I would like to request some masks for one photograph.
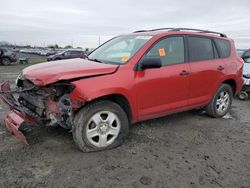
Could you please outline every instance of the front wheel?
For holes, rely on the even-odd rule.
[[[89,104],[85,106],[79,111],[75,117],[72,132],[74,140],[76,144],[83,152],[87,152],[105,150],[117,147],[117,146],[121,145],[128,134],[129,126],[128,118],[125,112],[120,106],[115,103],[105,100],[97,101]]]
[[[227,84],[222,84],[219,88],[214,96],[206,108],[206,113],[212,117],[219,118],[224,116],[229,110],[231,106],[233,97],[233,92],[231,86],[230,86]]]

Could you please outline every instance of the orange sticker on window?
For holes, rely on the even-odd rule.
[[[126,62],[129,60],[129,56],[123,56],[121,60],[121,61]]]
[[[159,50],[158,48],[159,56],[161,57],[166,56],[166,53],[164,48],[160,48]]]

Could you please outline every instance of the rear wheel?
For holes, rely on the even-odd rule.
[[[207,114],[211,116],[216,118],[223,117],[229,110],[231,106],[233,97],[233,92],[231,86],[230,86],[226,84],[222,84],[219,88],[209,104],[206,108],[206,110]]]
[[[6,66],[11,64],[11,62],[9,58],[3,58],[1,62],[2,64]]]
[[[87,152],[105,150],[113,148],[121,145],[128,134],[129,126],[127,115],[121,107],[115,103],[105,100],[101,100],[103,101],[98,101],[91,103],[84,107],[78,113],[75,117],[72,131],[74,140],[76,144],[83,152]]]

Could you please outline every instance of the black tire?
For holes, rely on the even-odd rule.
[[[238,98],[241,100],[247,100],[249,97],[248,93],[246,91],[242,91],[238,94]]]
[[[227,84],[222,84],[219,88],[214,96],[206,108],[206,111],[208,115],[215,118],[219,118],[224,116],[229,110],[231,106],[233,97],[233,92],[232,87]],[[229,97],[227,98],[229,99],[227,107],[221,112],[218,109],[217,100],[221,99],[220,98],[220,94],[224,92],[227,93],[228,93]]]
[[[3,59],[2,57],[1,63],[6,66],[10,65],[11,63],[10,59],[5,57]]]
[[[120,146],[124,141],[128,134],[129,130],[129,123],[128,118],[126,114],[122,108],[117,104],[111,101],[105,100],[99,100],[101,101],[96,101],[86,105],[77,113],[74,119],[74,124],[72,128],[72,130],[73,138],[76,144],[79,148],[81,150],[84,152],[89,152],[105,150],[111,149]],[[104,111],[110,112],[112,113],[116,115],[116,116],[119,120],[119,133],[110,145],[103,147],[98,147],[92,144],[87,136],[86,132],[90,123],[92,117],[96,114]],[[95,125],[95,126],[100,128],[100,126]],[[101,138],[99,137],[98,141]]]

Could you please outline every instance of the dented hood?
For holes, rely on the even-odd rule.
[[[61,80],[66,80],[84,77],[115,73],[114,72],[118,69],[118,65],[116,65],[94,62],[86,59],[82,59],[78,58],[76,59],[65,60],[46,62],[48,63],[43,63],[31,66],[24,69],[22,73],[23,76],[34,83],[35,85],[42,86],[49,84],[54,83]]]

